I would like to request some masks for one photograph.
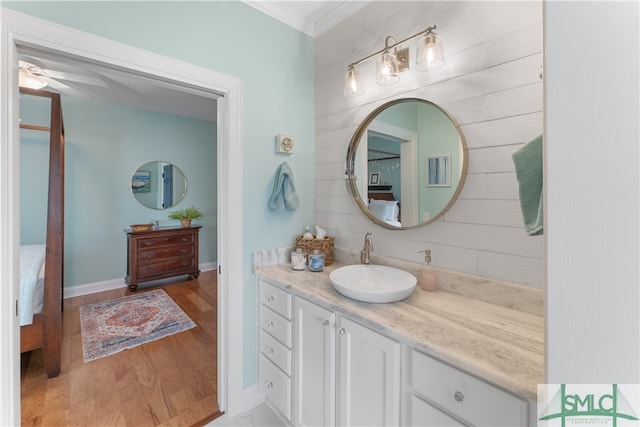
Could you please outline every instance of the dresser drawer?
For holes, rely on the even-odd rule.
[[[147,276],[151,276],[164,273],[170,271],[175,271],[177,275],[182,270],[193,270],[195,265],[195,260],[193,256],[192,257],[173,259],[161,262],[157,262],[150,264],[145,264],[137,266],[137,278],[143,278]]]
[[[260,327],[287,347],[291,348],[291,338],[292,332],[291,322],[271,310],[263,305],[260,305]]]
[[[288,319],[291,319],[292,310],[291,295],[285,291],[262,280],[260,280],[260,286],[259,293],[260,303],[268,307],[279,314]]]
[[[141,249],[154,247],[171,245],[192,243],[194,242],[194,238],[193,234],[183,234],[181,235],[176,235],[158,236],[142,238],[137,238],[137,249]]]
[[[168,258],[191,256],[194,252],[194,246],[189,244],[190,245],[184,245],[164,247],[155,249],[143,250],[139,251],[138,256],[138,263],[140,264],[152,262]]]
[[[414,389],[428,399],[476,426],[527,426],[527,402],[481,380],[412,349],[411,354],[411,368],[410,377]]]
[[[291,384],[291,379],[281,371],[261,353],[259,360],[259,382],[260,388],[265,394],[266,399],[286,418],[290,421],[292,413],[291,409],[292,405]]]
[[[259,343],[260,347],[260,352],[263,354],[288,375],[291,376],[291,350],[264,331],[260,331]]]

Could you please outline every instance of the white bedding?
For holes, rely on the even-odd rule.
[[[20,248],[20,309],[19,311],[20,325],[27,325],[33,323],[33,315],[41,312],[43,307],[45,258],[46,249],[46,245],[22,245]]]

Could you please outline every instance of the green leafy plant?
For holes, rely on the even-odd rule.
[[[168,218],[172,220],[193,219],[199,218],[203,216],[202,212],[201,212],[195,207],[191,207],[176,211],[169,212]]]

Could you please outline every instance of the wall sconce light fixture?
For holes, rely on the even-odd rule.
[[[398,49],[399,45],[417,37],[421,36],[418,45],[416,57],[416,69],[420,71],[431,71],[443,66],[445,62],[442,43],[439,37],[434,31],[438,26],[434,25],[429,27],[424,30],[398,42],[391,36],[386,37],[384,48],[368,56],[349,64],[345,77],[344,96],[358,96],[364,94],[364,86],[358,75],[356,66],[379,55],[376,70],[376,83],[380,85],[390,85],[399,81],[399,73],[408,69],[408,48]]]

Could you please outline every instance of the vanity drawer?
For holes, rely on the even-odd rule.
[[[192,243],[194,242],[194,238],[193,234],[185,234],[179,235],[175,235],[159,236],[155,237],[139,238],[137,240],[137,249],[142,249],[161,246],[181,244]]]
[[[138,263],[141,264],[169,258],[189,256],[193,255],[194,249],[193,245],[180,245],[178,246],[168,247],[146,250],[141,250],[138,254]]]
[[[462,424],[421,399],[415,395],[411,394],[410,397],[410,427],[458,427]]]
[[[289,348],[291,347],[291,339],[292,331],[291,322],[263,305],[260,305],[260,328],[265,331]]]
[[[261,331],[259,340],[260,352],[263,354],[274,363],[289,376],[291,375],[291,352],[288,348],[264,331]]]
[[[259,360],[259,380],[260,388],[265,394],[266,399],[273,405],[290,421],[292,412],[291,379],[281,371],[261,353]]]
[[[260,279],[260,286],[259,293],[260,303],[268,307],[279,314],[288,319],[291,319],[292,310],[291,295],[283,290]]]
[[[512,395],[471,375],[465,373],[421,353],[415,350],[411,350],[411,381],[415,391],[449,411],[456,414],[473,425],[480,426],[527,426],[527,402]]]

